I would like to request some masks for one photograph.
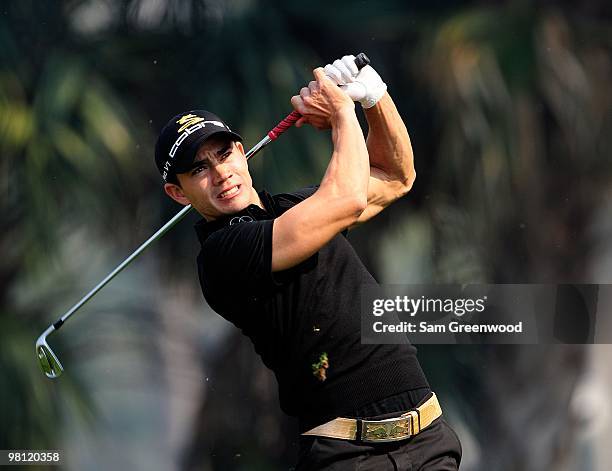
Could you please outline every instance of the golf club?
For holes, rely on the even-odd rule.
[[[37,339],[35,349],[42,370],[48,378],[54,379],[60,376],[64,369],[61,363],[48,344],[47,337],[54,332],[60,329],[65,322],[129,264],[154,242],[160,238],[181,220],[192,209],[192,205],[187,205],[148,239],[142,244],[88,293],[55,322],[48,327]],[[281,121],[260,141],[246,153],[247,161],[269,143],[277,138],[294,124],[302,116],[294,110]],[[360,70],[371,62],[363,52],[355,57],[355,63]]]

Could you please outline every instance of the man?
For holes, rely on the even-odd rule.
[[[313,72],[315,79],[290,101],[302,117],[295,125],[309,124],[321,129],[332,128],[333,154],[319,186],[273,196],[253,188],[240,138],[221,119],[206,111],[192,111],[175,116],[163,129],[156,147],[156,163],[166,182],[164,191],[178,203],[194,205],[204,219],[195,226],[202,248],[197,261],[201,286],[205,297],[212,308],[243,331],[250,338],[263,361],[277,376],[282,410],[299,419],[301,435],[298,469],[354,469],[358,462],[361,469],[457,469],[461,454],[458,438],[440,416],[441,411],[416,358],[416,349],[410,345],[362,345],[360,341],[360,291],[363,284],[375,283],[345,237],[347,229],[366,222],[411,189],[415,176],[409,135],[381,78],[370,65],[359,71],[352,56],[347,56]],[[355,113],[354,98],[365,108],[369,129],[366,143]]]

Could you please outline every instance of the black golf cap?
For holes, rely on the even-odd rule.
[[[242,141],[242,137],[233,131],[216,115],[206,110],[192,110],[175,115],[163,128],[158,138],[155,149],[155,157],[156,165],[166,183],[172,175],[186,172],[190,170],[198,150],[205,141],[214,135],[225,134],[237,141]]]

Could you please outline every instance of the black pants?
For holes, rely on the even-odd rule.
[[[461,459],[461,446],[456,434],[443,418],[439,418],[418,434],[408,439],[396,442],[380,443],[361,443],[357,441],[308,436],[300,436],[300,451],[296,471],[324,470],[333,471],[355,470],[366,471],[370,470],[383,471],[446,471],[457,470]],[[399,416],[398,412],[365,416],[372,419],[381,419]],[[375,405],[370,405],[368,409],[384,409],[387,402]]]

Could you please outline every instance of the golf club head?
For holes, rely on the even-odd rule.
[[[49,346],[46,340],[47,332],[44,332],[38,339],[36,343],[36,352],[42,370],[48,378],[54,379],[60,376],[64,369],[60,362]]]

